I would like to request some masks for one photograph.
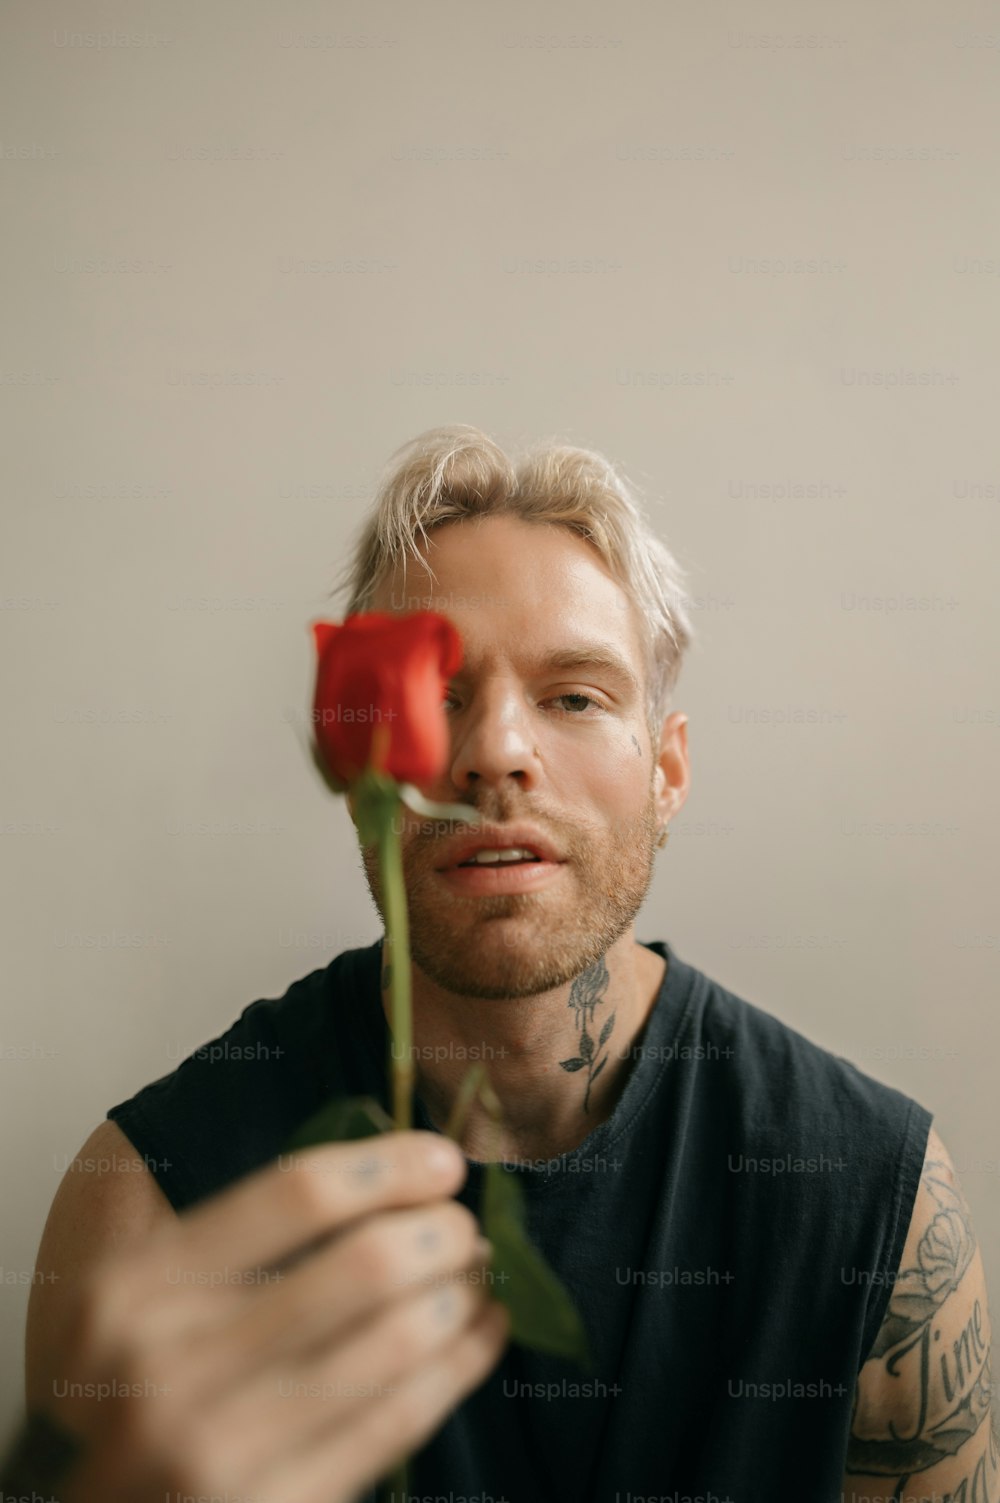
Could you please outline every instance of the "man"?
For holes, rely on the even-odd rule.
[[[466,655],[446,698],[452,733],[450,764],[427,797],[474,808],[483,823],[446,828],[408,813],[401,839],[411,925],[416,1127],[441,1133],[470,1060],[483,1059],[503,1109],[503,1137],[474,1109],[462,1137],[469,1172],[457,1199],[478,1209],[484,1160],[500,1155],[523,1182],[531,1234],[582,1310],[595,1360],[594,1375],[516,1344],[414,1458],[414,1493],[506,1497],[515,1503],[713,1495],[719,1499],[1000,1499],[1000,1461],[990,1410],[990,1325],[982,1263],[953,1166],[925,1107],[857,1070],[695,970],[665,942],[637,943],[632,923],[648,889],[655,854],[690,788],[687,716],[668,707],[690,634],[677,566],[609,465],[585,451],[545,447],[516,466],[479,430],[462,427],[425,433],[395,457],[350,568],[350,611],[439,609],[459,627]],[[102,1187],[85,1245],[73,1244],[68,1209],[47,1226],[38,1265],[58,1273],[96,1256],[127,1228],[149,1230],[274,1158],[293,1128],[333,1093],[386,1095],[387,1001],[382,944],[344,953],[273,1000],[247,1008],[211,1061],[193,1058],[108,1113],[130,1144],[148,1156],[151,1172]],[[59,1295],[35,1283],[28,1335],[29,1396],[45,1394]],[[361,853],[375,904],[384,911],[374,851]]]

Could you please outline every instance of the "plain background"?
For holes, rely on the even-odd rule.
[[[686,567],[697,638],[673,704],[688,713],[694,782],[636,926],[639,939],[668,938],[682,958],[932,1110],[965,1185],[999,1314],[998,973],[998,387],[1000,25],[990,5],[855,0],[843,5],[487,5],[484,0],[344,6],[250,0],[162,5],[8,2],[0,18],[4,466],[3,625],[6,720],[3,788],[2,1240],[0,1422],[12,1424],[20,1403],[23,1323],[38,1240],[62,1171],[107,1110],[230,1026],[241,1009],[379,934],[346,809],[319,784],[300,739],[312,683],[311,619],[339,615],[328,591],[391,450],[430,425],[472,422],[512,448],[546,435],[603,451],[643,490],[653,522]]]

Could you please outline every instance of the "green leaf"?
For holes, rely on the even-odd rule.
[[[576,1072],[585,1066],[586,1062],[582,1057],[575,1057],[561,1062],[560,1067],[569,1072]]]
[[[523,1195],[515,1174],[506,1170],[500,1162],[486,1163],[482,1210],[483,1228],[494,1249],[491,1266],[495,1296],[508,1307],[511,1317],[511,1337],[526,1347],[577,1360],[591,1372],[595,1367],[588,1346],[585,1328],[568,1292],[526,1236]]]
[[[616,1014],[612,1013],[602,1028],[599,1038],[598,1047],[600,1048],[608,1039],[613,1029],[615,1021]]]
[[[593,1371],[585,1329],[568,1293],[527,1237],[522,1191],[515,1175],[505,1170],[500,1162],[486,1163],[482,1213],[483,1229],[495,1249],[491,1262],[495,1294],[511,1311],[511,1338],[530,1348],[574,1359]],[[394,1123],[374,1096],[333,1099],[305,1121],[285,1143],[283,1152],[299,1151],[323,1142],[357,1140],[394,1130]]]
[[[393,1121],[374,1097],[336,1098],[327,1103],[301,1125],[285,1144],[284,1153],[304,1149],[320,1143],[356,1140],[395,1129]]]

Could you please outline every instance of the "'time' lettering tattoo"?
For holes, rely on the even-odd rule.
[[[892,1497],[899,1498],[912,1477],[954,1457],[953,1481],[942,1503],[986,1503],[995,1496],[1000,1470],[1000,1440],[995,1409],[991,1417],[993,1387],[986,1315],[979,1298],[962,1294],[977,1247],[967,1203],[948,1166],[927,1153],[920,1188],[931,1199],[936,1211],[920,1241],[915,1265],[899,1271],[880,1331],[859,1380],[846,1466],[847,1473],[896,1479]],[[859,1399],[869,1371],[881,1363],[888,1378],[898,1382],[905,1398],[879,1427],[870,1413],[864,1426],[859,1424]],[[957,1467],[967,1473],[959,1481]]]

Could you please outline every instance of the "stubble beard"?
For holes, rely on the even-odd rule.
[[[601,958],[629,927],[647,894],[652,876],[657,825],[652,787],[644,810],[633,820],[603,832],[564,829],[552,821],[538,821],[567,857],[567,870],[539,893],[465,897],[449,891],[434,874],[443,840],[418,835],[403,838],[403,870],[408,902],[411,959],[432,982],[456,995],[495,1000],[529,997],[564,986]],[[375,846],[360,848],[368,886],[384,923],[385,914]],[[499,825],[532,815],[526,811],[503,811],[478,805],[479,813]]]

